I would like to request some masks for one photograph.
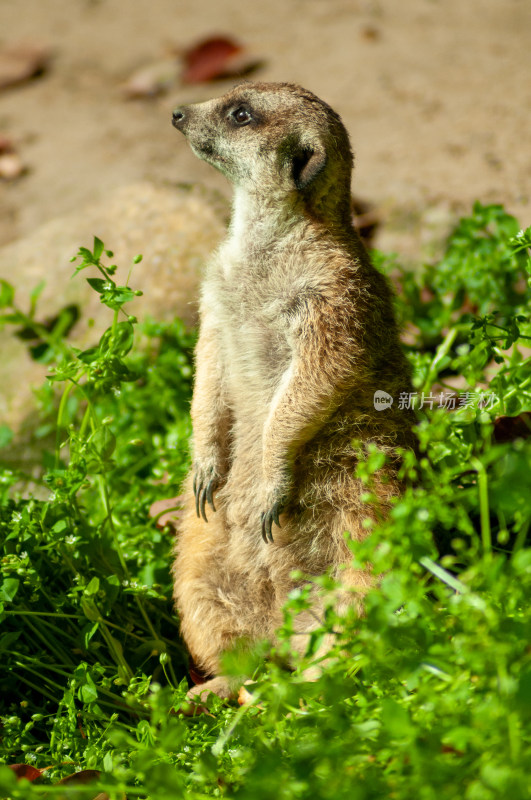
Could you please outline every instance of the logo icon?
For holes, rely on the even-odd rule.
[[[386,410],[384,409],[390,408],[393,403],[393,397],[385,391],[381,390],[377,390],[374,394],[374,408],[379,411]]]

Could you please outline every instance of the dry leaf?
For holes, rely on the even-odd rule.
[[[14,764],[12,765],[8,765],[9,767],[15,774],[19,780],[23,778],[31,782],[34,781],[41,776],[44,771],[49,768],[39,769],[27,764]]]
[[[152,98],[160,95],[169,90],[176,81],[180,72],[180,68],[176,59],[166,59],[155,63],[147,65],[134,73],[121,87],[123,92],[129,99]]]
[[[380,29],[375,26],[371,25],[365,25],[360,32],[361,37],[366,40],[372,42],[378,41],[381,37],[381,33]]]
[[[26,168],[16,151],[13,140],[6,136],[0,133],[0,178],[7,180],[11,180],[15,179],[25,172]]]
[[[9,137],[4,135],[0,133],[0,154],[9,153],[14,152],[15,149],[13,141]]]
[[[25,172],[26,168],[18,154],[6,152],[7,153],[0,154],[0,178],[6,180],[14,180],[19,177]]]
[[[496,418],[494,422],[494,438],[497,443],[501,443],[513,441],[518,438],[529,438],[531,435],[531,412],[524,412],[516,417],[504,416]]]
[[[457,749],[450,745],[445,744],[441,744],[441,753],[446,754],[454,754],[459,756],[463,756],[465,755],[464,751]]]
[[[68,776],[59,781],[57,785],[70,784],[86,784],[98,779],[100,776],[100,771],[96,770],[82,770],[78,772]]]
[[[149,509],[149,516],[155,519],[155,524],[160,531],[168,524],[175,529],[177,521],[183,512],[181,507],[185,498],[181,495],[174,498],[165,499],[154,502]]]
[[[0,52],[0,90],[13,86],[30,79],[42,73],[48,65],[51,57],[51,49],[47,46],[34,42],[18,42],[4,47]]]
[[[238,702],[240,706],[247,705],[253,705],[259,709],[263,709],[263,705],[260,703],[256,703],[253,694],[249,692],[246,686],[255,684],[252,680],[247,680],[244,685],[241,686],[238,693]]]
[[[66,784],[70,785],[74,784],[87,784],[97,780],[100,776],[100,772],[96,770],[82,770],[63,779],[56,785],[61,785]],[[90,800],[109,800],[109,795],[105,792],[99,792]],[[125,794],[121,800],[127,800]]]
[[[206,39],[184,52],[183,57],[185,67],[182,77],[183,82],[188,83],[206,82],[223,78],[242,76],[248,74],[261,66],[262,62],[246,55],[243,47],[236,41],[227,37],[220,36]]]
[[[244,687],[246,686],[241,686],[239,690],[238,697],[238,701],[239,705],[247,705],[251,704],[253,700],[253,695]]]
[[[182,77],[183,81],[190,83],[208,81],[218,77],[225,69],[229,60],[242,51],[242,47],[233,40],[222,37],[213,37],[202,41],[185,52],[184,57],[186,68]]]

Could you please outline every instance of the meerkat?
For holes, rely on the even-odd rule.
[[[226,176],[234,185],[233,212],[227,236],[207,266],[200,298],[200,332],[196,352],[196,378],[191,410],[193,426],[193,467],[184,487],[184,509],[178,532],[174,565],[174,594],[184,640],[195,663],[211,680],[190,690],[190,698],[210,691],[229,698],[235,689],[221,672],[220,657],[238,640],[271,639],[282,621],[282,607],[296,583],[293,571],[316,577],[328,570],[361,599],[372,581],[368,572],[343,568],[352,557],[345,534],[355,543],[367,535],[366,519],[386,514],[402,487],[398,475],[400,459],[396,448],[414,447],[413,418],[395,402],[383,410],[375,408],[375,392],[381,389],[397,400],[401,392],[411,392],[410,369],[400,346],[391,290],[385,277],[374,268],[351,222],[350,187],[353,159],[348,134],[338,114],[311,92],[289,83],[244,83],[215,100],[178,107],[173,113],[173,125],[185,135],[194,153]],[[355,474],[358,460],[371,443],[387,454],[387,464],[376,473],[372,491],[377,504],[363,501],[367,488]],[[295,621],[301,634],[315,627],[315,613],[305,612]],[[304,636],[298,636],[298,648],[305,648]]]

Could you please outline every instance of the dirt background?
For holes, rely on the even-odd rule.
[[[221,32],[236,37],[265,62],[257,78],[298,82],[321,96],[340,112],[351,134],[357,162],[353,190],[385,209],[390,224],[399,229],[425,208],[467,209],[473,200],[502,202],[525,223],[530,224],[531,166],[531,2],[524,0],[272,0],[264,3],[227,0],[184,2],[177,0],[8,0],[0,0],[0,45],[27,38],[50,45],[55,53],[49,70],[39,79],[0,94],[0,131],[15,139],[29,172],[16,182],[0,184],[0,244],[23,236],[45,221],[104,196],[109,190],[137,180],[172,181],[199,181],[229,194],[228,184],[209,167],[197,161],[170,124],[171,109],[180,102],[206,99],[224,91],[232,81],[186,87],[175,85],[168,94],[151,101],[125,101],[119,87],[138,68],[164,57],[170,47],[184,48],[204,37]],[[414,253],[415,241],[406,245]]]
[[[503,203],[526,226],[531,224],[531,1],[525,0],[270,0],[266,4],[239,0],[68,0],[0,0],[0,48],[26,39],[51,47],[53,56],[42,76],[0,93],[0,133],[11,139],[28,170],[16,180],[0,182],[0,272],[27,292],[43,277],[52,283],[42,296],[66,301],[54,270],[68,268],[68,257],[82,241],[75,237],[104,231],[107,245],[119,250],[121,240],[144,253],[157,238],[157,253],[145,262],[160,296],[172,298],[165,286],[182,283],[182,295],[194,295],[196,282],[181,277],[197,273],[199,262],[223,232],[223,214],[212,210],[212,190],[230,198],[230,188],[224,178],[193,156],[182,137],[170,126],[171,110],[180,103],[198,101],[223,93],[234,80],[185,86],[177,79],[166,93],[153,99],[127,100],[121,87],[136,72],[217,33],[234,37],[246,46],[249,56],[264,60],[256,79],[298,82],[326,100],[341,114],[351,136],[356,157],[353,192],[376,206],[383,222],[375,244],[411,262],[428,257],[459,214],[468,210],[474,200]],[[0,359],[5,408],[21,407],[21,395],[39,377],[19,349]],[[208,192],[190,201],[175,188],[179,182],[201,183]],[[185,266],[171,272],[172,259],[195,247]],[[12,363],[20,370],[12,380]]]

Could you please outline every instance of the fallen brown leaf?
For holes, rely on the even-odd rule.
[[[154,98],[168,91],[177,80],[180,70],[179,64],[175,58],[159,61],[145,66],[134,72],[128,80],[121,87],[126,97],[130,99]]]
[[[446,754],[454,754],[460,756],[464,756],[465,754],[464,752],[458,749],[457,749],[450,745],[445,744],[441,744],[441,753]]]
[[[381,33],[380,29],[375,26],[371,25],[366,25],[360,30],[360,34],[363,39],[373,42],[378,41],[381,37]]]
[[[238,697],[238,701],[239,705],[248,705],[252,703],[253,699],[252,694],[244,687],[246,686],[241,686],[239,690]]]
[[[100,777],[100,771],[96,770],[81,770],[62,779],[54,785],[88,784],[96,780]],[[50,766],[38,769],[30,765],[22,764],[7,765],[15,773],[18,779],[24,778],[32,782],[37,780],[47,770],[51,768]],[[109,800],[109,795],[105,792],[100,792],[90,800]],[[127,800],[125,794],[121,800]],[[62,800],[62,798],[57,799]]]
[[[168,524],[175,529],[177,521],[183,512],[181,507],[185,498],[181,495],[176,497],[157,501],[152,504],[149,510],[149,516],[155,520],[155,524],[160,531]]]
[[[42,774],[47,768],[38,769],[30,765],[24,764],[15,764],[11,765],[8,765],[9,767],[15,774],[19,780],[23,778],[27,780],[32,782],[39,778]]]
[[[529,438],[531,435],[531,412],[524,412],[516,417],[504,416],[496,418],[494,422],[494,438],[497,443],[501,443],[513,441],[518,438]]]
[[[15,149],[13,141],[9,137],[4,135],[0,133],[0,154],[9,153],[14,152]]]
[[[18,154],[6,152],[0,155],[0,178],[6,180],[14,180],[22,175],[26,170],[26,168]]]
[[[182,53],[184,64],[184,70],[181,77],[184,83],[195,83],[206,82],[219,79],[246,75],[260,67],[262,62],[247,55],[242,45],[230,38],[221,36],[207,38]]]
[[[428,303],[433,300],[435,296],[434,292],[430,288],[426,286],[422,286],[420,293],[420,300],[424,303]]]
[[[28,80],[43,73],[48,66],[51,56],[51,50],[48,46],[35,42],[21,42],[6,45],[0,52],[0,90],[11,87]]]
[[[240,706],[247,705],[254,705],[256,708],[263,709],[263,705],[260,703],[256,703],[253,696],[246,687],[246,685],[252,685],[255,683],[251,680],[247,680],[244,685],[241,686],[238,693],[238,702]]]
[[[86,784],[92,782],[100,777],[100,771],[96,770],[81,770],[66,777],[59,781],[57,785],[70,784]]]
[[[100,772],[96,770],[83,770],[66,777],[57,783],[56,785],[62,785],[66,784],[71,785],[82,784],[88,784],[96,780],[100,777]],[[109,795],[105,792],[99,792],[90,800],[109,800]],[[122,800],[127,800],[126,796],[122,795]]]
[[[242,47],[233,40],[221,36],[209,38],[198,43],[183,54],[185,65],[185,70],[182,76],[182,80],[188,83],[203,82],[211,80],[219,76],[225,69],[231,58],[242,52]]]

